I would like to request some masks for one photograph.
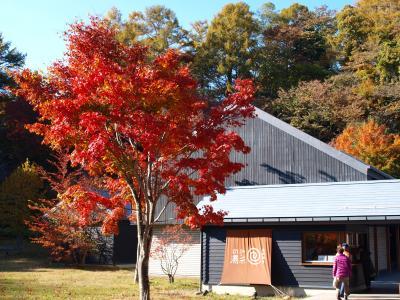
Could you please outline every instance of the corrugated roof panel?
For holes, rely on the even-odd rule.
[[[400,215],[400,180],[381,180],[379,181],[340,182],[305,184],[294,184],[258,186],[233,187],[228,189],[225,195],[218,195],[218,200],[211,202],[207,196],[199,203],[198,207],[208,204],[212,205],[215,210],[223,210],[228,212],[227,218],[284,218],[327,217],[388,216]]]

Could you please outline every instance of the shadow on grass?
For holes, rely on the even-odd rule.
[[[118,266],[106,265],[80,265],[78,266],[63,266],[63,268],[74,269],[82,270],[87,271],[94,271],[92,272],[101,271],[114,271],[127,270],[126,268],[116,267]]]
[[[0,262],[0,272],[23,272],[32,271],[34,270],[39,272],[43,272],[42,270],[38,270],[40,269],[48,267],[48,263],[40,261],[36,260],[38,259],[33,259],[20,257],[11,256],[13,257],[6,257],[1,259]]]
[[[121,268],[116,266],[108,265],[70,265],[62,263],[51,262],[49,259],[43,258],[36,258],[28,257],[23,254],[18,254],[16,255],[8,256],[0,259],[0,272],[25,272],[29,271],[42,272],[46,272],[46,269],[68,269],[88,271],[95,272],[110,271],[114,271],[127,270],[126,268]]]
[[[75,265],[53,262],[50,260],[48,251],[37,245],[25,242],[23,249],[20,251],[5,255],[5,253],[0,253],[0,272],[25,272],[29,271],[42,272],[46,272],[46,269],[74,269],[97,272],[98,271],[111,271],[128,270],[130,269],[109,265]]]

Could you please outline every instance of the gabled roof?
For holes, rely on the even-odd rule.
[[[209,197],[205,197],[197,206],[210,205],[216,210],[223,210],[228,212],[225,220],[254,219],[259,219],[259,223],[268,220],[277,222],[282,220],[293,221],[300,219],[304,221],[323,221],[323,219],[341,218],[345,220],[379,220],[400,219],[400,180],[379,180],[374,181],[339,182],[319,183],[252,186],[241,186],[228,188],[227,193],[218,195],[217,201],[210,201]]]
[[[342,162],[363,173],[367,173],[369,169],[385,178],[393,179],[393,177],[355,158],[336,149],[329,145],[294,127],[285,122],[262,110],[255,107],[257,117],[262,120],[281,130],[294,137],[311,146],[328,155]]]

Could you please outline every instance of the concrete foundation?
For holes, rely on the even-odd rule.
[[[261,285],[238,286],[234,285],[208,285],[202,284],[202,292],[207,291],[222,295],[227,294],[231,295],[252,296],[256,295],[261,297],[272,296],[276,294],[271,286]],[[275,287],[286,294],[290,296],[297,297],[311,297],[329,293],[334,296],[335,292],[333,288],[331,289],[318,289],[295,287]]]

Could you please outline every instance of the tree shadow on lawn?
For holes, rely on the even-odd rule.
[[[14,254],[0,259],[0,272],[25,272],[29,271],[34,272],[46,272],[46,269],[73,269],[96,272],[97,271],[115,271],[126,270],[126,268],[122,268],[110,265],[70,265],[62,263],[52,262],[47,258],[39,257],[35,257],[29,256],[22,254]]]
[[[95,272],[98,271],[118,271],[127,268],[122,268],[110,265],[70,265],[62,263],[52,262],[49,255],[48,251],[37,245],[31,244],[27,242],[23,249],[23,250],[6,255],[4,253],[0,253],[0,272],[46,272],[46,269],[76,269]]]

